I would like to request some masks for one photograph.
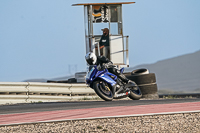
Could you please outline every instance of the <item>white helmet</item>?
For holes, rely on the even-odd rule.
[[[97,59],[96,55],[92,52],[90,52],[86,54],[85,58],[89,66],[90,65],[94,65],[96,63]]]

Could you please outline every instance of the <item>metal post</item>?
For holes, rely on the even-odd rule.
[[[92,43],[91,50],[94,51],[92,52],[96,54],[95,51],[95,39],[96,38],[92,37],[92,41],[91,45]]]
[[[110,28],[111,17],[110,13],[111,14],[110,6],[108,6],[108,15],[109,27],[109,35],[112,35],[110,34],[111,28],[110,30],[111,26]]]
[[[126,63],[128,68],[129,66],[129,61],[128,48],[128,37],[130,36],[126,36]]]
[[[90,35],[93,36],[93,24],[92,17],[93,19],[92,15],[93,11],[92,10],[92,5],[90,5]]]
[[[88,6],[84,6],[84,17],[85,31],[85,37],[86,49],[86,53],[90,52],[89,51],[89,36],[88,38],[89,32],[88,34],[89,30],[88,31],[89,27],[88,17],[88,13],[89,7]]]
[[[98,54],[100,57],[100,52],[99,43],[97,44],[98,50]]]

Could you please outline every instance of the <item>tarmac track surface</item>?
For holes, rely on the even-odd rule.
[[[110,102],[100,101],[93,101],[73,102],[69,102],[47,103],[27,104],[7,105],[0,106],[0,126],[5,125],[19,124],[28,123],[47,122],[58,121],[72,120],[81,119],[93,119],[97,118],[118,117],[130,116],[147,115],[169,113],[193,112],[200,112],[200,98],[196,99],[174,99],[152,100],[118,100]]]

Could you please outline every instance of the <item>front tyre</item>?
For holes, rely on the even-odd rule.
[[[139,100],[142,96],[142,94],[140,88],[138,86],[134,86],[136,87],[130,88],[130,93],[129,98],[130,98],[134,100]]]
[[[112,101],[113,99],[113,95],[112,91],[109,86],[108,86],[106,82],[102,81],[95,81],[93,84],[93,88],[98,96],[102,98],[103,100],[108,101]]]

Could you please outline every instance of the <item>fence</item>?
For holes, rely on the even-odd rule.
[[[91,99],[92,98],[96,98],[97,96],[93,89],[89,88],[86,84],[67,84],[49,83],[45,83],[27,82],[0,82],[0,104],[13,103],[22,103],[41,102],[46,102],[65,101],[82,99],[86,97]]]
[[[22,103],[43,102],[50,102],[67,101],[89,99],[94,99],[98,98],[98,97],[94,91],[94,90],[89,87],[85,84],[75,83],[77,84],[63,83],[47,83],[27,82],[0,82],[0,104]],[[194,97],[198,98],[200,97],[200,93],[191,93],[189,94],[160,94],[159,97],[161,98],[166,97],[181,98],[190,97]]]

